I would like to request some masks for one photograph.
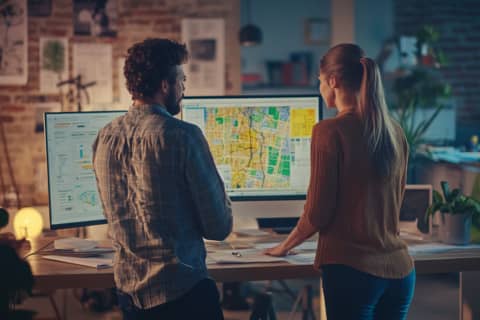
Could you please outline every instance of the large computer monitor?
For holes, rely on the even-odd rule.
[[[188,97],[184,99],[182,116],[185,121],[193,123],[200,127],[207,139],[219,172],[223,179],[228,193],[232,200],[278,200],[305,199],[310,175],[310,145],[313,126],[321,119],[321,98],[317,95],[298,95],[296,96],[252,96]]]
[[[185,97],[182,115],[184,120],[195,123],[203,130],[212,151],[219,171],[225,182],[228,194],[235,200],[304,199],[308,188],[310,165],[310,138],[313,126],[321,117],[321,100],[319,96],[277,96],[273,97]],[[115,118],[125,113],[125,111],[96,111],[98,112],[45,113],[45,122],[49,192],[50,227],[54,229],[102,224],[106,222],[100,202],[93,170],[91,156],[92,144],[100,128]]]
[[[49,196],[50,228],[54,229],[101,224],[106,223],[98,194],[92,163],[92,144],[100,128],[115,118],[125,113],[125,111],[107,111],[104,112],[45,113],[45,127]]]

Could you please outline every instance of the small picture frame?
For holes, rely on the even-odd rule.
[[[304,38],[306,44],[328,44],[330,37],[330,25],[328,19],[320,18],[310,18],[305,20],[304,27]]]

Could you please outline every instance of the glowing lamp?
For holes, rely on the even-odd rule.
[[[17,239],[25,238],[30,239],[34,238],[40,235],[42,231],[43,225],[43,220],[41,214],[35,208],[31,207],[23,208],[16,213],[13,223],[14,230],[16,235]]]

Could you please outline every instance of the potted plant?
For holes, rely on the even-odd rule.
[[[476,226],[480,225],[480,202],[471,197],[462,194],[459,188],[451,190],[447,181],[441,181],[442,194],[434,189],[433,194],[433,202],[426,211],[425,219],[428,221],[429,217],[433,217],[438,211],[440,214],[440,237],[441,241],[449,244],[464,245],[470,242],[470,233],[472,221]]]
[[[424,142],[424,135],[442,110],[446,107],[446,103],[451,95],[451,86],[443,80],[438,68],[447,64],[447,60],[442,51],[435,47],[435,43],[439,40],[439,33],[430,26],[423,26],[416,35],[417,41],[417,63],[413,66],[400,68],[398,71],[391,88],[393,96],[389,104],[392,110],[392,114],[397,120],[405,132],[406,138],[410,148],[409,170],[407,179],[409,183],[416,183],[415,170],[417,149],[420,144]],[[419,110],[432,110],[424,120],[419,118]]]

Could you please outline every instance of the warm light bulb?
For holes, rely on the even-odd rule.
[[[14,228],[17,239],[25,238],[30,239],[34,238],[41,234],[43,226],[43,220],[41,214],[35,208],[31,207],[23,208],[16,213],[13,223]]]

